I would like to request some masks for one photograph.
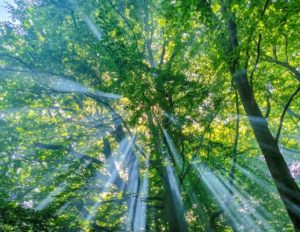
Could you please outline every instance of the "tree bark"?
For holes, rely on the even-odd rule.
[[[168,228],[170,232],[188,232],[188,227],[184,215],[184,209],[180,196],[175,196],[174,190],[168,173],[167,166],[163,165],[163,155],[164,153],[163,146],[161,143],[162,139],[157,129],[154,124],[151,112],[147,112],[147,117],[149,125],[149,128],[154,139],[154,143],[157,150],[160,156],[158,157],[159,161],[162,165],[161,164],[160,170],[162,178],[164,184],[163,184],[165,192],[165,198],[164,202],[166,214],[166,216],[168,223]]]
[[[263,116],[256,101],[255,100],[253,92],[247,78],[247,70],[245,69],[241,71],[239,69],[239,57],[234,53],[237,51],[238,45],[237,28],[234,15],[230,12],[224,12],[229,14],[227,23],[230,41],[230,49],[231,57],[236,57],[229,61],[232,78],[239,92],[240,98],[257,141],[265,159],[272,177],[275,183],[281,199],[283,202],[294,227],[295,231],[300,231],[300,212],[299,208],[300,204],[300,191],[298,186],[292,176],[280,150],[277,141],[272,135],[268,126],[268,122]]]

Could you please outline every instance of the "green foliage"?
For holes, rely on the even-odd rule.
[[[194,165],[203,165],[229,184],[235,163],[249,171],[255,178],[236,167],[234,174],[234,191],[245,193],[249,205],[264,216],[255,221],[260,227],[266,220],[275,231],[292,231],[290,222],[276,191],[254,136],[230,75],[231,65],[239,58],[238,69],[246,71],[255,99],[268,122],[268,125],[275,138],[284,107],[297,86],[297,76],[300,59],[299,46],[299,4],[295,1],[194,1],[167,1],[163,0],[151,1],[114,0],[100,1],[48,0],[23,1],[18,0],[16,8],[11,7],[11,13],[16,22],[0,22],[0,165],[0,229],[6,231],[119,231],[127,229],[129,200],[139,193],[120,187],[116,181],[106,186],[116,172],[128,188],[133,170],[137,171],[140,185],[149,165],[149,191],[146,200],[147,210],[146,231],[162,231],[171,230],[166,200],[169,196],[163,171],[169,159],[178,180],[188,228],[195,231],[207,231],[211,225],[215,231],[248,231],[242,224],[236,223],[227,211],[212,221],[212,215],[219,211],[221,206]],[[279,142],[280,147],[292,150],[299,154],[299,97],[295,96],[285,116],[282,133]],[[226,21],[235,20],[239,45],[232,52]],[[135,134],[141,153],[137,146],[128,147],[131,157],[122,161],[126,146]],[[253,217],[253,213],[245,206],[238,211],[241,218]],[[288,165],[297,159],[290,153],[284,152]],[[275,191],[271,192],[256,182],[261,179]],[[138,161],[138,167],[131,166],[135,156]],[[111,161],[115,162],[117,171],[113,173]],[[167,141],[166,131],[174,147]],[[238,131],[239,136],[238,143],[234,142]],[[109,155],[107,150],[107,142],[111,151]],[[114,99],[118,94],[122,98]]]

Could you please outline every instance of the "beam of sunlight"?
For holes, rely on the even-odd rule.
[[[38,84],[42,89],[49,88],[57,92],[66,93],[72,93],[70,92],[81,94],[91,94],[100,97],[111,99],[119,99],[123,97],[119,95],[112,93],[107,93],[84,85],[78,82],[67,77],[62,76],[58,76],[51,73],[37,71],[35,70],[19,69],[21,70],[15,69],[8,70],[6,69],[0,69],[0,71],[4,72],[8,72],[8,71],[16,73],[26,73],[28,76],[21,75],[20,77],[12,75],[4,77],[7,79],[13,79],[17,78],[23,82],[24,82],[24,79],[29,83],[33,84],[34,83]]]
[[[255,182],[256,183],[263,189],[267,192],[271,191],[274,192],[276,191],[275,187],[269,183],[267,181],[257,177],[252,173],[248,170],[242,167],[238,164],[235,164],[235,166],[238,170],[239,171],[243,174],[249,179]]]
[[[48,206],[53,200],[53,198],[54,198],[65,190],[67,183],[65,180],[64,182],[63,182],[52,191],[48,196],[35,207],[35,210],[39,211],[42,210]]]
[[[170,136],[166,130],[164,129],[163,128],[163,133],[166,140],[168,144],[170,150],[175,161],[177,166],[181,169],[182,169],[182,160],[179,153],[178,152]]]
[[[65,202],[67,203],[63,204],[63,206],[59,208],[55,214],[57,216],[61,215],[66,209],[70,204],[70,202]]]
[[[127,190],[130,196],[129,197],[129,204],[127,226],[128,230],[131,230],[132,225],[134,222],[134,215],[136,212],[136,203],[138,200],[139,180],[139,163],[138,159],[134,158],[136,159],[131,159],[131,163],[129,165],[128,169],[129,174],[128,179],[128,183]]]
[[[196,165],[198,164],[192,163],[193,166],[199,176],[203,181],[204,183],[213,195],[219,206],[227,213],[235,227],[237,227],[239,223],[240,224],[241,224],[240,219],[236,213],[237,212],[230,210],[230,212],[228,208],[226,205],[226,198],[230,195],[230,191],[224,186],[222,182],[217,179],[215,175],[210,172],[209,169],[204,166]]]
[[[85,218],[85,219],[87,222],[91,222],[94,218],[96,215],[98,209],[101,205],[102,204],[102,200],[100,199],[97,200],[99,201],[94,202],[91,208]],[[117,177],[117,172],[118,171],[114,170],[111,175],[108,179],[106,183],[104,184],[102,188],[98,188],[101,189],[100,193],[97,194],[101,195],[103,193],[109,192],[110,187],[112,183],[114,183]],[[125,187],[125,185],[123,185],[119,191],[123,191]],[[97,179],[97,175],[96,174],[95,179]],[[100,174],[98,173],[97,173],[98,175]]]
[[[89,213],[85,216],[85,220],[88,222],[90,222],[96,215],[98,209],[101,205],[102,204],[102,200],[100,199],[97,200],[99,201],[94,202],[90,210],[89,209]],[[100,193],[97,193],[100,195],[109,191],[109,188],[114,181],[115,181],[116,175],[114,174],[112,174],[108,179],[106,183],[104,184],[102,188],[98,188],[101,189]],[[97,173],[94,179],[97,180],[99,176],[99,173]]]
[[[169,160],[166,159],[166,168],[169,181],[173,196],[176,201],[181,202],[180,192],[178,184],[175,176],[174,171],[171,165],[170,164]]]
[[[121,163],[124,164],[128,164],[129,161],[130,163],[130,157],[132,154],[132,149],[136,141],[136,136],[134,135],[131,137],[127,138],[125,137],[121,142],[121,143],[120,147],[119,152],[121,155]]]
[[[140,167],[139,160],[132,151],[135,144],[136,138],[135,134],[132,138],[131,136],[129,143],[128,141],[128,145],[129,150],[125,152],[125,154],[127,153],[124,164],[125,163],[126,164],[128,172],[128,183],[126,189],[128,196],[129,194],[128,203],[128,207],[127,226],[127,230],[131,230],[134,225],[134,223],[136,212],[138,200],[138,195],[140,187]]]
[[[207,167],[202,165],[198,165],[193,162],[193,166],[198,173],[199,176],[213,195],[219,205],[226,213],[229,217],[236,228],[240,228],[247,231],[251,230],[258,231],[273,231],[273,229],[267,221],[264,216],[255,209],[249,202],[251,202],[250,197],[245,193],[240,192],[238,189],[232,187],[222,176],[220,177],[215,174]],[[233,191],[234,197],[230,203],[228,201]]]
[[[148,196],[149,177],[148,176],[148,167],[142,183],[141,188],[141,190],[138,199],[135,217],[134,222],[134,232],[146,231],[146,223],[147,205],[146,200]]]
[[[49,171],[43,173],[43,177],[39,182],[41,185],[46,186],[51,185],[51,183],[55,181],[55,176],[52,174],[60,174],[67,171],[68,170],[71,163],[74,159],[71,154],[67,156],[69,157],[65,157],[58,160],[58,161],[61,165],[56,166],[52,169]],[[41,210],[48,206],[52,201],[55,196],[56,190],[60,192],[56,194],[57,195],[64,191],[66,182],[63,182],[53,191],[40,203],[38,205],[35,210]],[[41,189],[40,188],[39,186],[34,186],[30,187],[31,191],[23,196],[22,195],[22,199],[27,199],[31,198],[33,201],[37,201],[35,199],[35,193],[39,193],[39,191],[37,192],[33,190],[37,189]],[[67,164],[62,164],[64,162],[67,162]]]
[[[89,29],[92,33],[97,39],[97,40],[101,40],[102,36],[100,31],[96,25],[91,19],[90,17],[86,16],[85,16],[84,20],[87,25]]]
[[[48,76],[47,81],[48,86],[58,92],[71,92],[85,94],[95,94],[96,96],[113,99],[117,99],[122,98],[120,97],[122,96],[111,93],[106,93],[99,90],[94,90],[75,81],[67,78],[55,76]]]
[[[173,115],[169,113],[165,112],[163,112],[164,116],[165,116],[177,127],[181,126],[181,124],[177,118]]]
[[[118,148],[117,147],[115,151],[113,151],[111,155],[115,154],[116,156],[118,153],[121,158],[119,162],[121,166],[122,165],[130,152],[130,150],[132,146],[135,141],[135,135],[134,137],[128,140],[126,137],[121,141]],[[111,185],[111,184],[115,183],[117,178],[119,175],[118,170],[114,169],[115,170],[108,170],[110,174],[110,176],[105,184],[104,184],[102,190],[101,188],[101,193],[103,193],[108,192]],[[101,205],[102,202],[100,198],[99,201],[95,202],[94,203],[88,215],[86,215],[85,219],[88,223],[89,222],[94,218],[98,209]],[[122,185],[120,190],[118,191],[122,191],[124,190],[126,186]],[[114,159],[111,156],[110,159]],[[97,179],[97,176],[94,178]],[[109,160],[106,161],[109,162]]]

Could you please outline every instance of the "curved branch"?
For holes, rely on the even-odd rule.
[[[300,90],[300,85],[293,94],[292,94],[284,108],[284,109],[280,118],[280,122],[278,130],[276,135],[275,140],[278,142],[280,135],[283,124],[284,118],[287,111],[290,105],[297,94]]]
[[[297,70],[298,69],[292,66],[287,62],[280,61],[276,59],[272,58],[268,56],[267,56],[265,60],[268,62],[274,63],[286,68],[291,72],[293,73],[296,79],[300,82],[300,72]]]
[[[37,142],[33,144],[36,146],[36,147],[48,150],[64,150],[75,156],[76,158],[80,160],[84,160],[95,164],[97,165],[101,165],[102,166],[103,164],[104,163],[99,160],[94,158],[83,154],[75,151],[73,148],[67,148],[61,145],[51,144],[45,144]]]
[[[136,33],[135,33],[133,28],[126,18],[115,6],[111,0],[108,0],[108,2],[113,9],[124,21],[128,28],[132,31],[135,42],[136,42],[137,50],[140,55],[142,54],[139,49],[138,44],[138,39]]]
[[[251,32],[250,33],[249,39],[247,41],[248,47],[250,44],[250,43],[252,40],[253,35],[257,27],[259,22],[263,20],[265,13],[267,9],[270,4],[270,0],[267,0],[264,5],[262,12],[260,16],[260,20],[256,22],[256,23],[252,28]],[[248,69],[248,62],[250,58],[250,49],[247,49],[246,54],[246,61],[244,67],[246,69]],[[260,42],[260,40],[257,47],[257,51],[258,50],[260,45],[259,46]],[[260,31],[259,36],[261,39],[261,33]]]
[[[262,11],[260,20],[262,20],[268,7],[270,3],[270,0],[267,0],[264,6],[263,11]]]
[[[267,109],[264,117],[267,118],[270,116],[271,110],[270,96],[270,92],[269,94],[268,92],[266,97],[267,99]]]
[[[22,58],[14,56],[10,54],[4,53],[0,53],[0,57],[6,57],[13,60],[17,61],[22,64],[22,65],[30,70],[34,73],[35,73],[35,69],[34,71],[33,68],[22,59]]]

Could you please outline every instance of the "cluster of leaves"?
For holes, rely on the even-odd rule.
[[[0,220],[0,229],[3,231],[54,231],[57,226],[54,224],[55,218],[48,212],[37,212],[31,209],[25,209],[22,207],[9,203],[1,202],[0,211],[1,215]]]

